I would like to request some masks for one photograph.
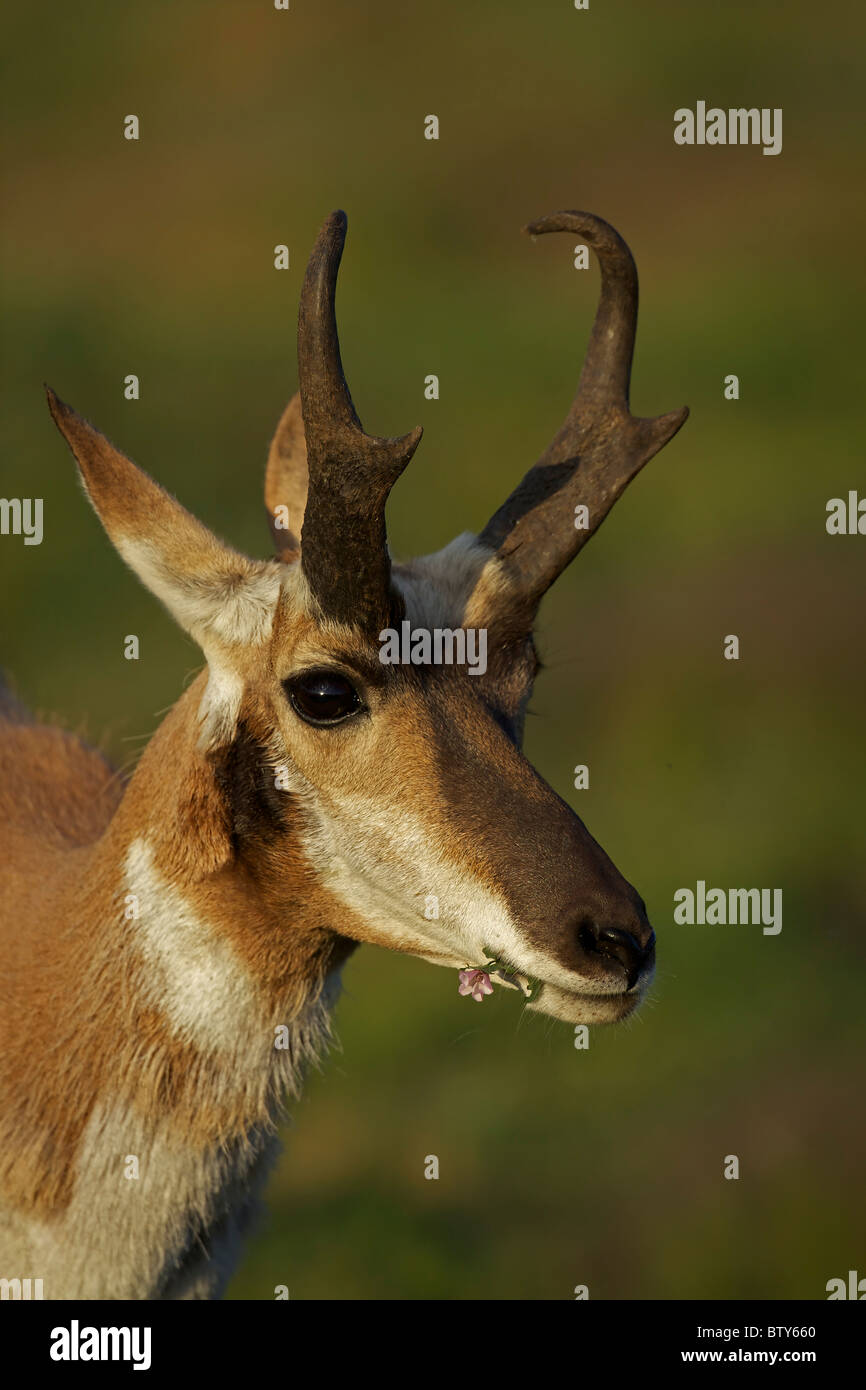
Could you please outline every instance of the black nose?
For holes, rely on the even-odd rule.
[[[651,931],[645,945],[641,944],[634,935],[623,929],[600,926],[593,922],[582,923],[578,931],[578,938],[585,952],[616,959],[626,971],[628,989],[633,988],[642,972],[653,960],[655,945],[655,933]]]

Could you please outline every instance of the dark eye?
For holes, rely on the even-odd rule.
[[[297,714],[308,723],[320,726],[327,726],[339,723],[363,708],[359,694],[350,681],[340,673],[325,671],[313,671],[288,679],[284,684],[290,703]]]

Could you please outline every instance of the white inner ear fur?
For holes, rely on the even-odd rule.
[[[199,643],[208,661],[209,678],[199,709],[201,729],[197,747],[204,752],[229,743],[234,736],[244,687],[243,679],[231,663],[231,648],[247,649],[264,644],[271,634],[284,577],[277,566],[248,560],[226,549],[223,553],[215,541],[213,553],[200,557],[201,569],[197,572],[173,568],[169,559],[151,540],[124,537],[117,540],[117,551],[150,591],[158,597],[181,627]]]
[[[161,600],[178,623],[207,651],[209,638],[230,645],[257,645],[270,635],[282,578],[276,566],[248,560],[227,550],[205,557],[200,570],[176,570],[152,541],[122,537],[116,542],[119,553],[147,587]]]

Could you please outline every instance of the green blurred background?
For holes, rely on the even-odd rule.
[[[531,244],[518,228],[557,207],[584,207],[612,221],[631,244],[643,282],[632,408],[651,415],[688,403],[692,419],[636,483],[544,608],[539,641],[548,666],[537,687],[526,752],[644,894],[661,942],[654,999],[625,1027],[593,1031],[589,1051],[575,1051],[571,1028],[523,1013],[510,992],[478,1004],[457,997],[455,975],[366,947],[350,963],[336,1020],[341,1046],[309,1081],[269,1191],[269,1213],[230,1290],[236,1298],[269,1298],[280,1283],[296,1298],[570,1298],[579,1283],[595,1298],[825,1297],[826,1280],[866,1266],[862,1189],[864,890],[862,818],[865,538],[826,536],[826,500],[866,486],[859,421],[863,300],[862,113],[857,80],[865,21],[850,3],[735,4],[557,3],[294,0],[288,14],[261,3],[54,4],[9,6],[5,23],[3,272],[2,495],[45,498],[44,544],[2,538],[3,664],[30,706],[84,731],[129,765],[200,659],[112,552],[80,492],[41,395],[44,378],[222,535],[254,554],[267,553],[260,481],[269,434],[296,382],[295,319],[302,268],[322,217],[342,205],[350,221],[338,306],[346,368],[366,427],[387,434],[424,422],[427,437],[392,498],[388,526],[396,555],[437,550],[459,529],[478,529],[558,427],[574,388],[597,295],[597,271],[574,272],[567,235]],[[675,147],[673,111],[697,102],[784,108],[784,149]],[[701,877],[711,885],[784,888],[784,928],[674,926],[673,892]],[[141,661],[123,660],[124,634],[141,636]],[[722,660],[725,634],[740,635],[740,662]],[[123,377],[140,375],[141,401],[123,400]],[[586,762],[592,786],[574,792],[571,768]],[[740,375],[741,400],[723,399],[723,376]],[[740,1156],[740,1181],[723,1180],[724,1155]],[[273,246],[290,246],[291,270],[273,269]],[[126,114],[140,116],[140,141],[121,138]],[[440,1181],[424,1181],[424,1155],[440,1157]],[[424,401],[423,380],[440,375],[441,400]],[[427,113],[440,116],[439,142],[422,138]]]

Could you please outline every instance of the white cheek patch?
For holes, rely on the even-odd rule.
[[[319,880],[327,890],[366,920],[379,936],[400,948],[435,955],[441,964],[443,954],[457,969],[477,959],[481,942],[494,939],[496,924],[508,913],[504,903],[470,875],[445,860],[436,847],[429,827],[407,813],[360,796],[332,797],[324,805],[311,788],[303,800],[309,812],[308,829],[300,835],[309,861],[317,867]]]
[[[410,813],[361,796],[333,797],[325,808],[313,794],[303,798],[316,822],[316,829],[306,833],[305,849],[325,888],[364,918],[382,939],[405,951],[457,968],[482,965],[490,956],[506,961],[517,971],[533,979],[544,980],[566,991],[598,996],[620,993],[618,984],[586,979],[534,944],[514,920],[504,897],[447,856],[435,841],[435,831]]]
[[[252,1048],[261,1065],[266,1068],[272,1047],[257,986],[227,941],[196,915],[181,895],[155,869],[152,850],[143,838],[132,842],[125,863],[127,892],[134,895],[136,916],[127,924],[137,950],[146,967],[144,986],[153,1003],[168,1019],[177,1036],[207,1053],[235,1055],[239,1065],[254,1061],[236,1055]]]

